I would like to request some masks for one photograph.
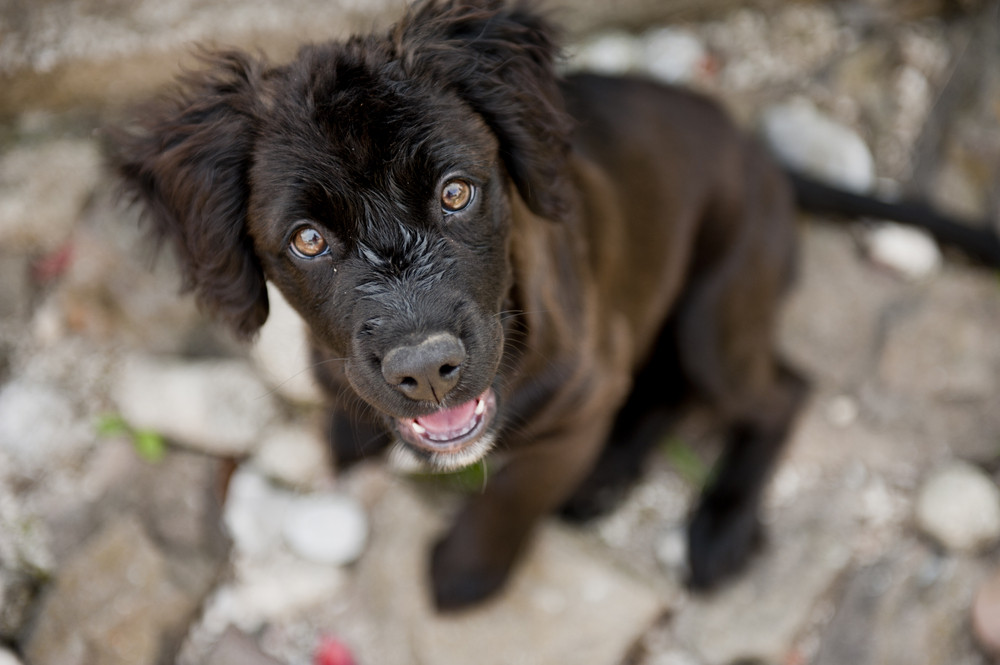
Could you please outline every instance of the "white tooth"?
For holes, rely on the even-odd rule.
[[[416,422],[411,425],[413,431],[419,435],[423,435],[426,434],[426,428]]]
[[[475,415],[481,415],[485,410],[486,405],[485,404],[485,400],[479,400],[476,407],[475,411]]]

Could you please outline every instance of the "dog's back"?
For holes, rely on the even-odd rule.
[[[582,213],[595,270],[610,308],[624,312],[639,337],[637,358],[642,359],[681,291],[702,273],[724,259],[731,245],[744,244],[741,260],[750,260],[755,244],[767,272],[776,271],[776,286],[789,278],[793,261],[794,213],[790,189],[768,154],[753,140],[739,131],[717,103],[696,93],[642,79],[579,74],[567,78],[563,85],[567,108],[577,124],[573,136],[579,190],[586,199]]]

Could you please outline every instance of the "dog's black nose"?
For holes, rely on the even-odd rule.
[[[387,382],[409,398],[416,400],[440,402],[444,397],[458,382],[461,372],[461,366],[466,357],[466,350],[460,339],[448,333],[435,333],[415,345],[395,347],[386,354],[381,363],[382,373]]]

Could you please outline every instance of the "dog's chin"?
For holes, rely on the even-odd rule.
[[[479,461],[492,449],[496,438],[492,427],[497,411],[497,399],[493,390],[489,389],[478,397],[462,404],[413,419],[396,419],[395,424],[398,441],[389,454],[392,467],[405,471],[428,471],[445,472],[454,471]]]

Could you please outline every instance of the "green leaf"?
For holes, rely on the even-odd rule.
[[[147,430],[142,430],[133,432],[132,442],[135,449],[140,456],[147,461],[152,463],[156,463],[162,460],[166,453],[166,444],[162,436],[155,432]]]
[[[412,475],[417,479],[445,487],[451,490],[466,493],[478,493],[483,491],[487,484],[490,473],[490,468],[487,461],[483,459],[474,464],[454,471],[444,472],[416,473]]]
[[[97,433],[101,436],[108,437],[123,436],[128,438],[139,456],[151,463],[156,463],[162,460],[166,454],[166,442],[160,434],[150,430],[136,430],[119,415],[115,414],[105,414],[100,417],[96,424]]]
[[[114,414],[103,414],[98,419],[96,423],[96,429],[99,436],[108,437],[126,435],[130,433],[130,429],[128,425],[120,415]]]
[[[706,465],[692,448],[682,440],[676,437],[670,437],[663,443],[663,451],[668,461],[685,481],[696,487],[703,487],[709,479],[711,471],[710,467]]]

